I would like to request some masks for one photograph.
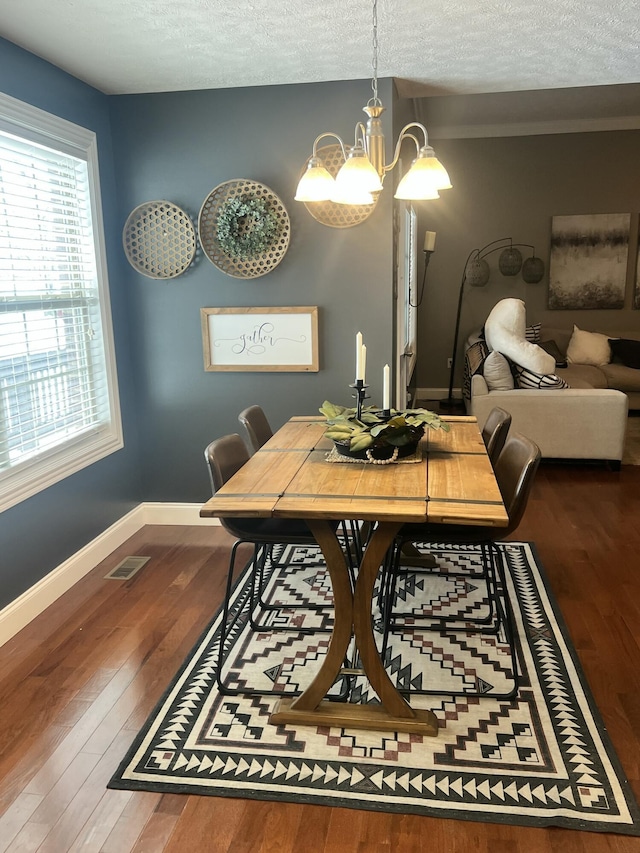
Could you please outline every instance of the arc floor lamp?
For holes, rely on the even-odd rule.
[[[521,270],[523,280],[527,283],[537,283],[542,279],[545,269],[543,261],[535,255],[535,247],[530,244],[514,243],[511,237],[505,237],[490,242],[480,249],[473,249],[468,255],[464,268],[459,290],[451,362],[448,397],[439,403],[442,408],[455,409],[461,405],[459,400],[453,398],[453,389],[464,288],[466,283],[476,287],[482,287],[487,284],[491,272],[488,262],[484,259],[490,254],[502,250],[497,264],[503,276],[516,276]],[[518,247],[526,247],[532,249],[532,255],[524,261]]]

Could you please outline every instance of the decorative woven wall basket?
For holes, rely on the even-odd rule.
[[[198,218],[198,234],[203,251],[212,264],[231,277],[247,279],[260,277],[272,271],[282,260],[289,246],[291,229],[289,217],[283,202],[269,187],[249,179],[235,179],[223,183],[214,188],[204,201]]]
[[[189,215],[181,208],[169,201],[159,200],[144,203],[135,208],[128,216],[123,231],[123,247],[129,263],[141,274],[154,279],[171,279],[185,272],[191,264],[196,254],[197,243],[195,226]]]
[[[373,193],[374,203],[369,205],[346,205],[330,201],[314,202],[304,202],[305,206],[314,218],[321,223],[330,227],[339,228],[353,227],[367,220],[377,206],[379,193]],[[339,170],[344,163],[344,159],[341,146],[337,143],[318,148],[317,152],[330,175],[335,178]]]

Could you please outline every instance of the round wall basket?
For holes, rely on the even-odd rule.
[[[369,205],[345,205],[330,201],[312,202],[304,202],[306,208],[316,220],[329,227],[342,228],[353,227],[367,220],[377,206],[379,193],[373,193],[374,203]],[[317,152],[330,175],[335,178],[339,170],[344,163],[344,159],[341,146],[337,143],[318,148]]]
[[[196,253],[196,234],[195,227],[190,217],[183,209],[168,201],[161,200],[144,203],[135,208],[128,217],[123,230],[123,246],[128,261],[137,271],[148,277],[155,279],[168,279],[173,278],[185,272],[192,262]]]
[[[219,269],[230,276],[244,279],[257,278],[270,272],[281,262],[289,246],[291,228],[288,214],[282,201],[269,187],[248,179],[236,179],[217,185],[205,200],[200,211],[198,222],[198,234],[202,248],[208,259]]]

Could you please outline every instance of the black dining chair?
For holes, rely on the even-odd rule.
[[[258,451],[273,435],[273,431],[264,411],[260,405],[253,405],[246,408],[239,414],[238,419],[244,428],[247,439],[247,443],[249,450],[252,455]]]
[[[490,460],[493,467],[497,461],[504,446],[512,421],[512,417],[510,413],[500,407],[495,406],[489,413],[481,432],[482,437]]]
[[[255,404],[246,408],[238,415],[238,419],[244,428],[246,435],[246,444],[252,456],[273,436],[273,431],[264,411],[261,406]],[[342,521],[340,524],[342,537],[352,576],[354,576],[364,547],[360,527],[355,521]]]
[[[237,550],[244,542],[253,545],[253,552],[249,566],[251,577],[249,606],[249,624],[254,631],[286,631],[298,633],[331,633],[331,627],[306,627],[297,620],[290,622],[277,618],[278,613],[303,607],[308,611],[325,611],[333,605],[308,603],[303,605],[264,602],[261,597],[265,587],[267,563],[270,563],[272,549],[276,546],[297,545],[318,547],[307,525],[300,520],[275,518],[221,517],[221,524],[235,539],[230,555],[224,599],[216,678],[221,692],[231,695],[237,693],[261,695],[275,694],[279,691],[257,690],[234,688],[224,682],[223,671],[228,651],[227,639],[240,614],[236,612],[230,619],[230,607]],[[204,453],[209,472],[213,495],[250,459],[246,445],[238,434],[230,434],[211,442],[206,448]],[[265,621],[257,621],[261,610],[270,612]],[[321,553],[318,560],[318,566],[325,565]]]
[[[516,530],[525,511],[541,456],[540,450],[534,442],[519,433],[511,432],[495,464],[494,471],[508,517],[508,525],[504,527],[465,525],[449,525],[430,523],[404,525],[397,536],[382,571],[380,602],[383,635],[382,644],[383,658],[387,653],[390,633],[394,631],[422,631],[476,633],[498,635],[501,631],[510,652],[512,665],[513,688],[505,693],[490,693],[491,698],[510,698],[518,692],[519,672],[512,614],[506,586],[506,569],[502,554],[495,543],[506,538]],[[437,567],[431,574],[439,577],[482,580],[486,583],[487,608],[483,615],[477,616],[465,611],[439,616],[432,612],[425,614],[404,612],[397,606],[404,596],[398,588],[399,578],[411,575],[413,570],[400,563],[401,548],[405,542],[418,543],[428,548],[477,546],[480,554],[480,568],[478,572],[444,571]],[[452,691],[419,689],[413,692],[424,694],[445,692],[449,695],[484,695],[483,690],[473,691],[468,690]],[[425,569],[420,569],[420,574],[428,574]]]

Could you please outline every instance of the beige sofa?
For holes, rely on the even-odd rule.
[[[629,367],[615,361],[608,364],[597,366],[582,364],[569,363],[566,368],[558,368],[555,372],[569,384],[571,388],[607,388],[622,391],[627,395],[630,409],[640,409],[640,370]],[[554,340],[562,354],[566,355],[567,348],[572,334],[571,330],[541,327],[541,341]],[[640,331],[616,333],[610,337],[640,340]]]
[[[613,363],[595,367],[591,365],[570,363],[566,368],[557,368],[555,373],[569,384],[569,388],[558,390],[536,390],[522,389],[490,391],[481,371],[471,376],[465,401],[468,412],[476,416],[481,427],[493,406],[500,406],[511,413],[513,428],[527,435],[539,445],[544,458],[588,460],[607,460],[617,469],[623,456],[628,409],[640,409],[640,371],[621,364]],[[540,341],[555,341],[561,353],[565,354],[572,332],[542,326]],[[610,336],[640,340],[640,331],[615,333]]]

